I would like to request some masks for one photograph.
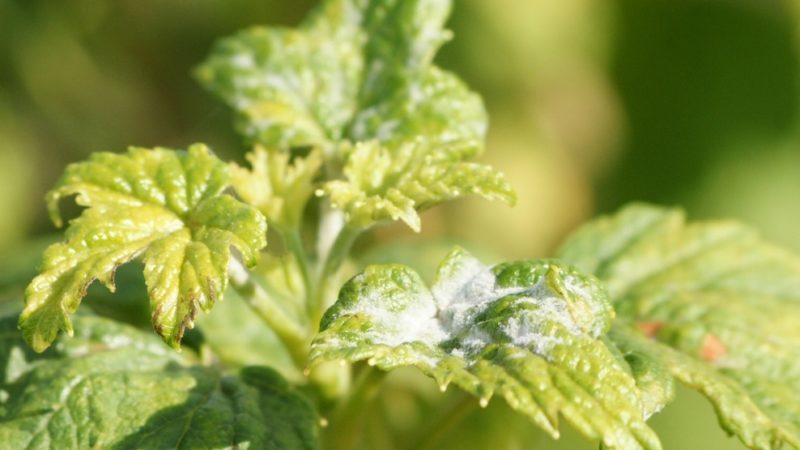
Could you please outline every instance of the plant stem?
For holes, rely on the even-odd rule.
[[[281,230],[280,232],[288,251],[293,255],[300,270],[306,296],[312,291],[312,282],[309,270],[309,262],[307,254],[304,248],[300,234],[296,228],[289,230]]]
[[[331,427],[326,430],[326,449],[345,449],[349,450],[355,447],[356,441],[361,434],[358,429],[366,406],[375,396],[378,392],[382,382],[387,373],[369,366],[362,369],[349,394],[338,403],[329,416]]]
[[[467,394],[460,394],[463,396],[445,410],[441,412],[425,426],[421,427],[415,438],[408,441],[412,444],[405,448],[409,450],[431,450],[436,448],[442,439],[468,415],[475,410],[479,403],[476,399]]]
[[[321,318],[325,304],[325,295],[327,294],[330,283],[349,253],[350,249],[362,230],[356,227],[344,226],[337,236],[330,249],[323,259],[318,274],[314,293],[309,297],[308,308],[309,316],[312,324],[317,324]]]
[[[347,256],[353,243],[360,233],[360,229],[345,226],[339,230],[334,241],[321,259],[317,274],[316,283],[308,294],[306,304],[308,317],[312,333],[317,331],[326,305],[326,297],[337,272]],[[343,392],[342,387],[349,385],[350,371],[336,371],[326,370],[323,364],[312,369],[308,375],[309,381],[320,389],[328,398],[339,398]]]
[[[275,301],[265,289],[252,278],[246,268],[237,260],[232,258],[229,265],[229,276],[231,285],[259,317],[275,332],[289,352],[297,368],[301,370],[305,367],[308,355],[309,333],[308,327],[301,324],[289,313]]]

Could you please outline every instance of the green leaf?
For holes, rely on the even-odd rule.
[[[226,367],[242,367],[250,365],[265,365],[274,369],[291,381],[303,382],[302,375],[294,366],[286,349],[274,332],[267,326],[239,296],[235,290],[229,290],[226,294],[225,301],[216,306],[213,313],[197,319],[197,327],[203,333],[204,343]]]
[[[247,203],[256,207],[262,212],[269,222],[283,229],[294,229],[299,225],[305,205],[314,191],[313,181],[322,163],[322,156],[319,151],[313,151],[305,157],[297,157],[291,160],[288,153],[272,149],[268,150],[262,147],[257,147],[246,156],[251,165],[251,169],[244,168],[232,162],[230,166],[233,186],[238,196]]]
[[[12,319],[1,320],[0,361],[6,368],[1,388],[5,399],[0,406],[0,440],[6,448],[48,449],[125,448],[171,449],[181,448],[231,449],[235,448],[311,450],[317,447],[315,415],[307,401],[293,390],[271,369],[254,367],[243,369],[238,376],[221,374],[210,368],[190,365],[148,335],[127,326],[99,318],[75,317],[79,329],[74,339],[63,339],[42,355],[28,354]]]
[[[479,398],[484,406],[496,392],[512,406],[554,437],[559,437],[559,414],[588,438],[600,440],[610,448],[637,449],[660,449],[657,437],[646,425],[641,396],[634,380],[614,349],[608,347],[602,338],[612,321],[613,313],[602,286],[593,278],[555,261],[524,261],[487,267],[457,248],[441,265],[432,288],[428,289],[417,274],[407,267],[395,265],[371,266],[343,286],[338,300],[323,318],[320,333],[312,344],[311,360],[315,362],[341,359],[351,361],[364,360],[385,370],[412,365],[436,380],[443,389],[451,382]]]
[[[606,336],[606,343],[609,348],[619,352],[620,362],[628,367],[641,394],[642,406],[645,417],[650,417],[660,411],[675,399],[675,383],[673,377],[657,356],[649,352],[644,352],[637,348],[622,345]],[[612,327],[612,332],[616,329]]]
[[[428,208],[438,203],[470,194],[476,194],[491,200],[501,200],[513,205],[516,197],[504,176],[489,166],[465,161],[471,155],[472,149],[452,146],[436,148],[429,147],[424,140],[416,140],[390,150],[375,141],[358,143],[348,156],[344,171],[346,180],[336,180],[326,183],[319,193],[329,196],[331,204],[345,211],[348,222],[359,227],[365,227],[379,221],[400,219],[415,231],[419,231],[421,224],[417,211]]]
[[[327,0],[297,29],[256,27],[221,41],[198,71],[199,79],[238,112],[240,129],[251,141],[275,148],[306,146],[321,148],[330,162],[329,169],[345,164],[342,178],[330,169],[326,175],[337,180],[326,184],[319,194],[329,196],[333,205],[344,210],[352,225],[365,226],[388,219],[401,220],[419,231],[418,210],[471,193],[514,203],[514,194],[503,176],[490,167],[468,162],[482,152],[486,128],[486,115],[481,99],[452,75],[431,64],[437,50],[450,34],[442,28],[451,8],[450,0]]]
[[[316,146],[328,148],[342,140],[360,140],[401,141],[420,135],[439,142],[466,140],[480,147],[486,127],[485,112],[480,98],[471,92],[456,77],[433,66],[431,61],[440,46],[450,35],[442,28],[451,7],[450,0],[327,0],[296,29],[276,27],[256,27],[220,41],[197,73],[202,83],[238,111],[240,128],[252,141],[269,146]]]
[[[764,241],[750,229],[734,222],[722,221],[687,224],[681,211],[642,205],[635,205],[587,225],[567,241],[560,253],[561,257],[606,282],[619,317],[618,330],[611,336],[623,350],[630,349],[646,355],[679,380],[703,393],[713,403],[723,428],[736,435],[750,448],[777,449],[783,441],[800,449],[800,259]]]
[[[167,343],[177,348],[186,327],[191,327],[198,310],[209,311],[224,291],[228,280],[227,270],[231,245],[237,248],[248,265],[254,265],[265,242],[266,222],[258,211],[222,193],[228,186],[228,169],[203,144],[195,144],[186,152],[157,148],[153,150],[131,148],[127,154],[96,153],[86,162],[70,165],[55,189],[48,194],[49,209],[56,224],[61,225],[57,204],[62,197],[77,194],[76,203],[87,207],[79,217],[70,223],[65,242],[52,245],[46,250],[41,272],[26,289],[26,306],[20,318],[20,324],[26,339],[35,350],[44,351],[61,329],[72,335],[73,328],[69,317],[78,307],[90,284],[96,279],[114,292],[114,273],[117,267],[141,255],[144,263],[144,273],[150,299],[154,327]]]

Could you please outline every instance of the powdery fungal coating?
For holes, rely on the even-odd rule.
[[[335,305],[329,309],[322,321],[322,330],[312,345],[311,362],[327,360],[365,361],[384,370],[412,364],[437,381],[442,390],[452,383],[478,397],[484,406],[495,393],[502,396],[510,406],[524,414],[554,437],[558,437],[558,418],[561,414],[587,438],[601,440],[609,448],[640,449],[659,449],[660,445],[654,433],[645,425],[644,417],[658,409],[644,401],[633,377],[601,339],[610,326],[613,314],[604,289],[596,280],[556,261],[524,261],[487,267],[461,249],[455,249],[440,266],[431,289],[427,288],[417,273],[407,267],[398,265],[371,266],[345,284]]]
[[[504,176],[493,168],[473,161],[482,151],[488,122],[482,100],[454,75],[435,66],[432,61],[439,48],[452,34],[443,28],[453,3],[449,0],[327,0],[297,28],[255,27],[220,41],[197,73],[201,82],[236,111],[240,130],[253,142],[270,148],[315,147],[343,168],[340,178],[326,180],[316,192],[344,212],[348,224],[365,228],[377,222],[401,220],[417,232],[421,227],[418,211],[458,197],[476,195],[513,204],[516,196]]]
[[[269,146],[316,146],[327,149],[344,140],[361,141],[378,140],[382,143],[403,141],[410,137],[423,136],[436,142],[469,141],[480,147],[486,130],[486,116],[481,99],[453,75],[433,65],[433,59],[439,48],[452,34],[443,27],[452,6],[450,0],[407,1],[403,0],[326,0],[296,28],[274,27],[253,27],[221,40],[196,73],[204,85],[237,111],[239,129],[252,141]]]
[[[524,347],[547,359],[554,345],[564,341],[552,334],[552,323],[556,324],[573,335],[588,334],[595,339],[607,330],[612,316],[604,291],[589,278],[549,261],[524,262],[498,266],[494,270],[472,257],[462,249],[455,249],[442,264],[430,292],[415,273],[403,267],[381,284],[370,284],[370,289],[362,291],[355,302],[337,312],[336,317],[362,315],[368,317],[372,327],[365,333],[373,343],[393,347],[407,343],[420,342],[430,346],[445,346],[449,354],[460,356],[477,354],[496,341],[500,332],[500,340]],[[513,315],[499,314],[501,320],[495,323],[489,316],[498,303],[505,303],[518,314]],[[369,268],[350,282],[358,284],[377,275],[380,269]]]

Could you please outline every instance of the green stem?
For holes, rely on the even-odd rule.
[[[346,258],[353,243],[359,234],[361,230],[345,226],[339,230],[334,241],[321,258],[314,289],[307,297],[307,316],[310,322],[312,332],[316,332],[327,304],[325,295],[330,291],[331,283],[335,281],[335,275]],[[308,371],[308,380],[317,387],[324,397],[331,398],[338,398],[344,393],[342,388],[349,385],[350,371],[333,370],[324,363]]]
[[[367,365],[359,374],[349,394],[339,402],[329,416],[330,427],[325,430],[325,449],[350,449],[355,448],[357,439],[362,435],[359,430],[367,404],[376,396],[387,373]]]
[[[309,270],[309,260],[301,239],[300,234],[296,228],[280,232],[283,238],[288,251],[294,256],[300,270],[306,295],[312,291],[312,282]]]
[[[312,324],[318,324],[324,311],[326,305],[325,298],[333,278],[347,257],[353,244],[362,231],[360,228],[344,226],[339,233],[329,251],[323,260],[317,278],[316,289],[309,298],[308,307],[308,312]]]
[[[437,448],[441,441],[477,407],[479,403],[476,399],[467,394],[462,394],[461,398],[457,400],[454,404],[450,405],[424,426],[416,433],[416,437],[408,441],[411,444],[406,448],[409,450],[431,450]]]
[[[229,276],[231,285],[262,321],[266,323],[276,334],[281,340],[289,352],[297,368],[301,370],[305,367],[308,355],[309,335],[308,327],[303,325],[275,301],[269,293],[258,283],[252,278],[246,268],[238,260],[232,259],[229,265]]]

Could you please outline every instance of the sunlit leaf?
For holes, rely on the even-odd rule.
[[[256,207],[263,213],[269,222],[285,228],[296,228],[300,222],[304,206],[314,191],[313,181],[322,163],[322,159],[319,151],[314,151],[305,157],[297,157],[290,161],[290,155],[285,152],[258,147],[246,156],[252,168],[244,168],[234,163],[231,164],[232,184],[238,196],[247,203]]]
[[[228,185],[228,167],[211,154],[207,147],[198,143],[185,152],[159,148],[152,150],[133,148],[126,154],[96,153],[86,162],[70,165],[56,188],[47,195],[52,218],[59,226],[58,202],[62,197],[77,194],[76,202],[87,208],[67,229],[65,242],[51,245],[46,251],[41,272],[26,289],[26,306],[20,318],[20,325],[28,342],[38,351],[46,349],[61,329],[71,334],[73,329],[69,316],[77,309],[90,284],[97,279],[113,292],[115,268],[142,255],[155,330],[171,345],[177,348],[186,327],[191,327],[198,310],[209,311],[226,287],[230,247],[235,245],[248,265],[256,264],[260,248],[265,246],[266,225],[263,216],[256,210],[223,193]]]
[[[733,222],[704,222],[688,225],[680,211],[635,204],[612,216],[601,218],[578,231],[563,247],[559,256],[606,281],[620,321],[611,337],[621,348],[647,355],[680,381],[704,394],[715,407],[721,424],[729,432],[737,435],[748,448],[777,449],[783,441],[800,448],[800,259],[762,240],[753,230]]]
[[[329,169],[328,176],[336,179],[319,192],[330,196],[332,205],[344,209],[353,226],[365,226],[388,219],[404,221],[415,230],[419,230],[418,210],[471,193],[513,204],[513,193],[503,176],[488,166],[467,162],[482,152],[486,127],[486,116],[482,101],[457,78],[432,64],[433,56],[450,33],[442,28],[451,8],[450,0],[327,0],[298,29],[256,27],[221,41],[198,71],[199,79],[238,112],[240,129],[251,141],[275,148],[310,147],[322,149],[332,168],[345,167],[341,177]]]
[[[448,147],[431,148],[422,140],[402,144],[392,151],[373,141],[357,144],[347,157],[344,173],[346,180],[337,180],[326,183],[321,192],[328,196],[334,206],[344,210],[349,222],[357,226],[367,226],[375,222],[400,219],[415,231],[419,231],[421,225],[418,211],[444,201],[475,193],[488,199],[504,201],[512,205],[516,197],[504,176],[489,166],[465,161],[471,156],[472,148]]]
[[[432,288],[428,289],[417,274],[407,267],[395,265],[371,266],[344,286],[336,303],[322,319],[322,331],[312,345],[312,361],[344,359],[350,361],[364,360],[385,370],[412,365],[437,381],[443,390],[450,382],[479,397],[484,406],[495,393],[504,398],[511,407],[524,414],[554,437],[559,437],[559,414],[588,438],[600,440],[610,448],[639,449],[661,448],[658,440],[646,423],[640,391],[615,349],[608,347],[602,338],[612,321],[613,313],[604,288],[593,278],[555,261],[527,261],[503,264],[488,268],[458,248],[442,263]]]
[[[241,130],[254,141],[269,146],[318,146],[326,148],[341,140],[361,140],[400,141],[419,136],[442,142],[467,140],[479,147],[485,131],[486,117],[480,98],[468,90],[456,77],[433,66],[431,61],[439,47],[450,35],[442,28],[451,7],[450,0],[327,0],[299,28],[256,27],[219,42],[208,59],[197,71],[200,80],[239,113]]]

